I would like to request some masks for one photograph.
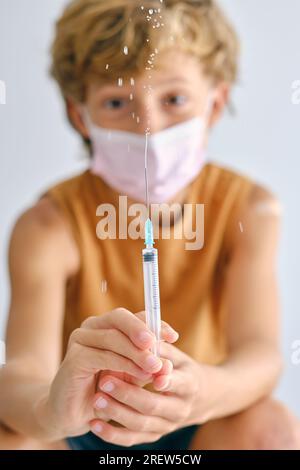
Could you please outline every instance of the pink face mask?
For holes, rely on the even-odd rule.
[[[109,185],[121,195],[126,195],[135,201],[146,203],[145,184],[145,146],[147,137],[147,158],[149,199],[151,203],[160,203],[167,202],[196,177],[206,162],[205,139],[208,114],[211,108],[210,101],[204,117],[197,117],[148,136],[117,130],[112,130],[99,127],[92,122],[85,108],[84,111],[84,121],[89,132],[92,144],[93,154],[91,164],[91,172],[99,176]]]

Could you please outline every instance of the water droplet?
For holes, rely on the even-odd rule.
[[[144,6],[141,6],[141,10],[144,10]]]
[[[240,231],[243,233],[244,230],[242,222],[239,222]]]
[[[132,113],[132,117],[134,120],[135,117],[135,113],[133,111]]]
[[[108,70],[109,66],[109,64],[106,64],[106,70]]]
[[[152,15],[153,13],[153,9],[149,9],[149,14]]]
[[[137,123],[141,122],[140,121],[140,119],[138,115],[136,119]]]
[[[130,78],[130,82],[131,86],[134,86],[135,82],[134,78]]]
[[[128,55],[128,47],[126,46],[124,46],[124,54],[127,55]]]
[[[107,293],[107,282],[106,280],[102,280],[101,283],[101,292],[103,293]]]
[[[130,98],[131,102],[133,99],[133,95],[134,94],[130,93]]]
[[[123,80],[124,79],[120,78],[118,80],[118,86],[122,86],[123,84]]]
[[[155,53],[157,54],[158,53],[158,49],[156,47],[155,49]]]

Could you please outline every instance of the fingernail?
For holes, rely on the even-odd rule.
[[[93,430],[98,433],[102,432],[103,427],[102,426],[100,423],[96,423],[93,427]]]
[[[96,407],[100,409],[106,408],[108,404],[107,400],[102,397],[100,397],[96,402]]]
[[[148,366],[152,369],[156,369],[160,364],[160,366],[162,365],[161,360],[156,357],[152,355],[151,355],[146,358],[146,362],[147,366]]]
[[[113,383],[111,382],[107,382],[105,383],[100,387],[102,391],[106,392],[110,392],[114,390],[115,387]]]
[[[139,336],[139,340],[144,343],[146,343],[150,341],[151,339],[152,341],[152,335],[149,333],[145,331],[141,331],[143,332],[140,332]]]
[[[165,384],[161,387],[161,390],[164,390],[169,387],[170,381],[171,380],[167,380]]]

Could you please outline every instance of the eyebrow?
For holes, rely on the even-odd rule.
[[[122,86],[118,86],[117,84],[109,84],[111,83],[104,85],[102,91],[107,92],[114,91],[117,89],[116,88],[120,91],[124,90],[128,88],[134,90],[134,86],[129,85],[131,84],[126,84]],[[152,85],[156,88],[159,88],[163,86],[172,84],[177,83],[183,83],[188,84],[189,82],[187,79],[180,77],[176,78],[174,78],[161,82],[156,85]]]
[[[180,77],[176,78],[170,79],[160,83],[160,84],[157,86],[170,84],[175,83],[179,83],[177,82],[184,83],[188,83],[188,80],[184,78]]]

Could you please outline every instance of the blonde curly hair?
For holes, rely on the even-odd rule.
[[[237,77],[239,48],[239,42],[232,27],[214,0],[74,0],[69,2],[56,26],[56,32],[51,52],[52,56],[51,74],[58,83],[64,99],[71,98],[77,102],[84,102],[87,84],[93,79],[103,83],[112,82],[120,77],[125,78],[140,74],[153,66],[153,61],[148,59],[155,54],[156,64],[161,53],[171,48],[177,48],[198,58],[206,75],[216,82],[224,81],[230,85],[234,83]]]

